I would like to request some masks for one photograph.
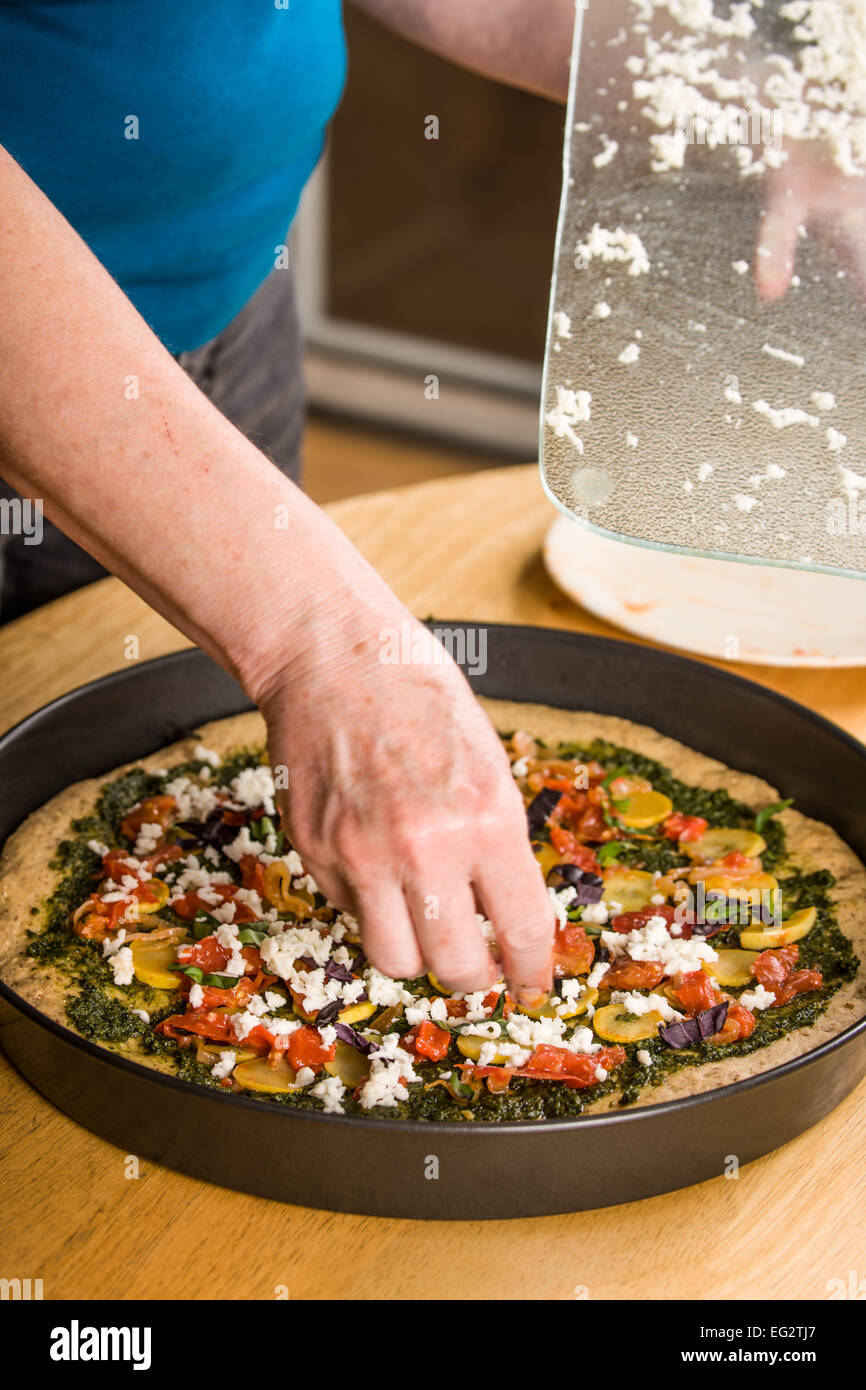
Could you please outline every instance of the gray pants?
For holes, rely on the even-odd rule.
[[[304,398],[301,343],[292,271],[275,270],[229,326],[215,339],[194,351],[181,353],[177,359],[190,377],[219,410],[275,462],[278,468],[297,482],[300,477],[300,451],[304,422]],[[25,545],[23,536],[0,534],[0,625],[106,575],[106,569],[46,520],[41,545]],[[0,479],[0,497],[13,498],[18,495]]]

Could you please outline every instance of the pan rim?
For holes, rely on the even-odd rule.
[[[463,1126],[453,1122],[379,1118],[293,1109],[199,1086],[162,1073],[97,1044],[46,1016],[0,979],[0,997],[29,1020],[96,1061],[111,1065],[134,1077],[204,1101],[232,1105],[261,1114],[277,1114],[314,1123],[332,1123],[371,1131],[421,1135],[470,1134],[501,1135],[550,1133],[637,1123],[650,1116],[663,1117],[697,1106],[732,1097],[789,1076],[841,1050],[866,1032],[866,1015],[808,1052],[748,1077],[714,1089],[653,1104],[562,1119],[487,1121]],[[703,668],[710,677],[733,689],[744,685],[770,702],[797,715],[845,745],[866,765],[866,745],[832,721],[796,701],[753,680],[702,661],[650,646],[653,656],[677,670]],[[101,676],[59,696],[17,722],[0,737],[0,755],[30,726],[92,691],[133,680],[143,671],[210,658],[197,647],[188,647]],[[479,621],[435,619],[427,625],[436,628],[479,627],[508,634],[522,641],[556,639],[564,645],[632,650],[645,644],[563,629]],[[237,712],[254,708],[252,701],[241,702]]]

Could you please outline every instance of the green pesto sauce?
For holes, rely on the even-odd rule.
[[[813,1024],[840,985],[855,977],[860,962],[838,926],[830,892],[836,880],[828,870],[780,875],[786,853],[784,828],[772,818],[761,831],[768,846],[762,858],[767,870],[779,874],[786,914],[813,905],[819,916],[815,926],[800,943],[799,967],[821,969],[825,983],[820,991],[794,998],[787,1006],[756,1012],[756,1028],[750,1037],[722,1048],[706,1042],[684,1051],[671,1050],[658,1038],[624,1046],[628,1060],[607,1080],[581,1092],[559,1084],[514,1078],[507,1093],[494,1094],[483,1088],[474,1100],[454,1098],[444,1087],[430,1085],[462,1059],[454,1045],[445,1062],[415,1065],[430,1087],[412,1086],[407,1103],[364,1111],[347,1093],[343,1101],[345,1113],[453,1122],[527,1121],[579,1116],[604,1096],[622,1090],[621,1104],[632,1104],[645,1086],[658,1086],[677,1070],[758,1051],[791,1030]],[[224,1090],[193,1052],[153,1033],[153,1026],[175,1011],[175,1001],[165,992],[138,983],[118,988],[98,944],[75,936],[69,929],[69,915],[89,895],[100,872],[100,858],[86,847],[91,838],[113,847],[120,845],[119,822],[138,801],[161,792],[164,782],[180,775],[196,776],[205,765],[195,760],[171,768],[163,779],[138,768],[102,788],[93,814],[72,823],[72,837],[60,843],[51,866],[61,871],[56,888],[44,904],[44,926],[29,933],[28,956],[61,971],[76,990],[67,1003],[68,1022],[85,1038],[115,1047],[171,1059],[181,1080]],[[682,783],[660,764],[620,746],[597,740],[588,745],[561,745],[557,756],[597,760],[610,772],[616,770],[647,778],[685,814],[702,816],[712,826],[754,826],[754,812],[723,790],[709,791]],[[674,842],[662,839],[625,842],[618,863],[663,872],[686,862]],[[320,1102],[306,1092],[272,1096],[245,1090],[245,1098],[305,1110],[321,1110]],[[221,783],[260,761],[260,750],[242,750],[220,766]],[[740,930],[733,928],[712,936],[713,946],[738,946]],[[431,996],[436,992],[425,975],[409,983],[416,994]],[[403,1034],[410,1025],[399,1017],[387,1031]],[[637,1063],[638,1049],[651,1053],[652,1066]],[[149,1025],[131,1011],[137,1007],[150,1013]],[[159,916],[176,924],[182,921],[165,908]]]

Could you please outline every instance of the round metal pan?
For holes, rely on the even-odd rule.
[[[559,1121],[494,1124],[419,1123],[307,1113],[198,1088],[140,1067],[59,1027],[0,983],[0,1041],[13,1063],[38,1089],[74,1119],[123,1148],[203,1179],[267,1197],[311,1206],[385,1216],[442,1219],[504,1218],[551,1214],[636,1200],[721,1174],[729,1154],[744,1164],[781,1145],[821,1119],[854,1087],[866,1069],[866,1018],[802,1058],[716,1091],[656,1105]],[[646,723],[739,769],[766,777],[810,815],[828,822],[866,859],[866,748],[810,711],[751,682],[688,659],[628,643],[532,628],[486,626],[486,670],[469,676],[479,694],[613,713]],[[157,750],[200,724],[250,707],[239,686],[200,651],[187,651],[105,677],[51,703],[0,739],[0,842],[31,812],[67,785]],[[457,632],[467,625],[438,623]]]

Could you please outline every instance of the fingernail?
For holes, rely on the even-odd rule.
[[[518,992],[517,1000],[520,1006],[530,1009],[535,1010],[542,1008],[547,1002],[549,998],[549,992],[536,989],[526,989]]]

